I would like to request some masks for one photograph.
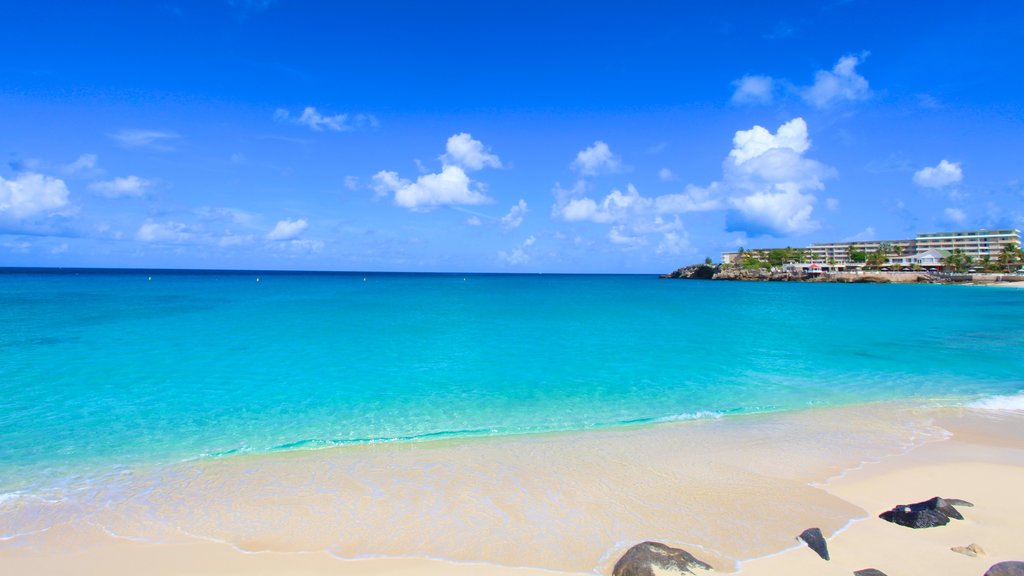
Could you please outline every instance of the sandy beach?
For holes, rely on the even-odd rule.
[[[998,561],[1024,558],[1024,501],[1018,494],[1024,483],[1024,413],[953,408],[919,410],[905,406],[877,405],[721,421],[692,422],[644,428],[516,438],[308,452],[261,458],[230,459],[213,464],[221,490],[226,480],[261,474],[297,486],[298,476],[324,472],[318,465],[360,461],[359,473],[395,501],[377,503],[378,513],[360,512],[343,520],[352,535],[349,544],[315,551],[307,529],[330,530],[322,518],[334,515],[324,499],[296,486],[287,503],[256,500],[240,484],[229,487],[240,495],[230,506],[243,523],[272,522],[264,513],[303,510],[270,536],[244,541],[234,525],[220,517],[222,529],[236,532],[232,544],[196,535],[201,509],[165,511],[178,530],[155,529],[136,517],[139,502],[123,511],[55,526],[42,533],[0,541],[0,560],[7,574],[396,574],[532,575],[549,574],[610,574],[612,565],[628,546],[647,539],[685,548],[724,574],[846,574],[871,566],[889,574],[979,575]],[[962,509],[965,520],[917,531],[885,522],[876,515],[894,506],[934,497],[969,499],[976,507]],[[829,543],[831,561],[826,563],[794,537],[813,525],[821,528]],[[448,472],[409,478],[409,470],[445,460]],[[190,506],[211,506],[179,485],[173,491]],[[976,542],[986,554],[972,558],[949,550]],[[489,501],[506,516],[497,521],[481,511],[481,501]],[[398,474],[408,482],[386,486],[381,478]],[[427,493],[440,494],[437,500],[420,505]],[[210,492],[212,485],[198,484],[198,490]]]

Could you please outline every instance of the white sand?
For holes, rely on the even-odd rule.
[[[778,484],[759,482],[751,487],[760,499],[773,499],[771,517],[754,514],[746,521],[711,527],[708,543],[727,536],[743,543],[721,549],[740,550],[759,549],[758,542],[780,548],[793,543],[789,551],[741,563],[742,574],[849,575],[856,569],[874,567],[893,576],[918,574],[981,575],[988,566],[1002,560],[1024,560],[1024,414],[964,410],[939,412],[937,423],[954,434],[951,439],[924,444],[906,454],[889,457],[848,472],[816,488],[821,506],[805,506],[809,493],[793,489],[782,468],[773,471],[783,477]],[[586,568],[559,571],[405,558],[342,560],[325,553],[243,552],[230,545],[197,541],[179,535],[163,544],[145,544],[112,537],[96,527],[71,526],[52,528],[45,537],[0,543],[0,571],[5,575],[37,574],[154,575],[202,574],[403,575],[422,574],[518,576],[609,573],[615,557],[581,562]],[[977,506],[961,509],[966,519],[938,528],[914,530],[880,521],[877,514],[893,506],[937,496],[969,499]],[[826,464],[795,471],[795,475],[828,473],[828,447],[839,435],[818,434],[814,441],[824,449],[818,453],[794,439],[792,447],[762,428],[742,455],[760,475],[774,470],[767,464],[774,459],[784,463],[792,449]],[[793,539],[801,529],[815,525],[814,511],[848,511],[848,517],[861,517],[829,539],[832,561],[826,562]],[[669,499],[697,500],[712,511],[728,504],[702,481],[675,493],[668,483],[654,483],[648,491],[638,490],[645,502],[635,501],[638,512],[667,489]],[[521,557],[533,561],[543,557],[522,548],[522,534],[505,539],[499,530],[481,537],[501,559]],[[642,430],[568,438],[584,453],[589,449],[581,438],[594,438],[608,446],[635,443],[649,433]],[[729,499],[737,496],[739,489],[725,465],[711,467]],[[613,523],[613,516],[601,508],[601,498],[584,498],[590,517]],[[949,547],[977,543],[988,553],[975,559],[949,551]],[[551,439],[532,439],[524,446],[543,455]],[[725,557],[706,558],[721,571],[732,569]],[[642,536],[673,543],[678,534],[662,533]],[[685,427],[668,427],[671,435],[694,433]],[[600,466],[600,462],[583,458],[572,465]],[[788,506],[796,512],[797,520],[782,518]],[[788,490],[777,494],[759,492],[774,486]],[[658,429],[653,439],[665,443],[664,429]],[[672,523],[661,522],[657,530],[675,530]],[[669,480],[689,483],[693,479],[684,475]],[[601,483],[580,484],[593,492]],[[821,524],[827,536],[840,526],[827,527]],[[700,558],[704,552],[698,547],[688,548]],[[609,470],[585,470],[608,476]],[[801,423],[813,432],[814,421]],[[701,485],[710,493],[693,493]],[[556,453],[564,448],[555,437]],[[704,426],[713,433],[728,431]],[[561,534],[570,543],[574,534]],[[429,542],[433,535],[425,534],[422,541]],[[410,525],[421,521],[410,515]],[[492,455],[484,442],[484,455]],[[587,545],[578,550],[589,555]],[[667,456],[674,447],[665,446]]]

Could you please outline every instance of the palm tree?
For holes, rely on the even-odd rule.
[[[1019,246],[1012,244],[1006,244],[998,257],[999,264],[1008,272],[1012,271],[1020,266],[1020,263],[1024,254]]]

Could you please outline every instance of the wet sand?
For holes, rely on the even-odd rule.
[[[960,409],[922,409],[906,405],[873,405],[676,423],[641,428],[346,448],[203,461],[142,473],[115,489],[58,505],[6,504],[7,520],[33,518],[50,526],[41,532],[0,541],[0,561],[6,573],[149,574],[609,574],[616,559],[632,544],[650,539],[685,548],[722,571],[749,574],[845,574],[871,566],[893,575],[922,573],[979,574],[1000,559],[1024,559],[1024,500],[1017,494],[1024,483],[1024,414]],[[966,520],[930,530],[913,530],[881,521],[876,514],[897,504],[923,500],[936,495],[972,500],[977,507],[962,509]],[[815,525],[828,537],[833,560],[827,563],[795,541],[795,535]],[[973,559],[949,551],[950,546],[979,543],[989,555]]]

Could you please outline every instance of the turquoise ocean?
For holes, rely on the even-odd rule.
[[[1021,394],[1024,384],[1024,290],[956,286],[757,283],[666,280],[645,276],[6,270],[0,273],[0,494],[51,490],[135,468],[192,460],[375,442],[412,442],[464,436],[492,436],[596,428],[908,399],[939,405]]]

